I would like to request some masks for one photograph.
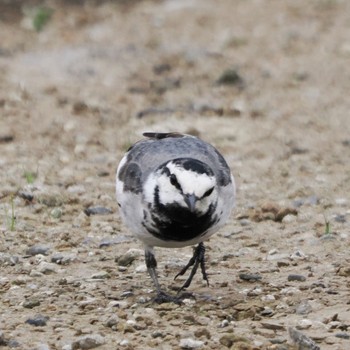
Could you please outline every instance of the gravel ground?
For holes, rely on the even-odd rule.
[[[112,2],[46,1],[47,8],[38,7],[38,2],[0,2],[0,292],[0,347],[30,350],[119,349],[252,349],[279,350],[302,349],[342,350],[350,348],[350,223],[350,99],[350,2],[338,0],[283,1],[233,0],[168,0],[164,1],[116,1]],[[125,150],[146,131],[170,131],[193,133],[214,144],[225,156],[235,176],[238,188],[237,205],[229,223],[207,243],[207,264],[210,281],[209,288],[197,275],[189,291],[194,294],[181,305],[152,303],[153,285],[145,270],[142,247],[120,222],[114,192],[115,169]],[[184,278],[172,279],[192,254],[189,247],[182,249],[157,249],[160,282],[174,294]]]

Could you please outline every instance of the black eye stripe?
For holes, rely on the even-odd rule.
[[[170,183],[175,187],[180,190],[181,190],[181,187],[177,180],[176,175],[172,174],[170,176]]]
[[[207,197],[213,192],[214,188],[213,186],[212,188],[211,188],[205,192],[203,196],[202,197],[202,198]]]

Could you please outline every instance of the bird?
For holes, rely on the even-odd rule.
[[[180,293],[176,296],[169,295],[162,289],[157,276],[157,261],[155,256],[154,247],[173,248],[181,248],[187,246],[194,246],[192,258],[188,262],[174,278],[184,275],[191,266],[192,268],[188,278],[179,290],[183,291],[190,286],[193,278],[200,266],[203,279],[209,284],[205,263],[205,242],[226,223],[235,204],[236,190],[235,181],[227,162],[215,147],[195,136],[176,132],[145,132],[142,139],[129,148],[119,163],[116,174],[116,195],[121,219],[135,237],[143,243],[147,270],[155,286],[157,293],[154,299],[157,303],[168,302],[182,303]]]

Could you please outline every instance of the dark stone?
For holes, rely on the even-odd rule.
[[[94,215],[107,215],[113,213],[113,212],[111,209],[100,206],[95,206],[97,207],[90,207],[84,210],[84,212],[87,216]]]
[[[258,274],[252,274],[244,273],[240,273],[239,276],[240,279],[246,281],[252,282],[261,280],[262,278],[262,276]]]
[[[49,317],[38,314],[33,317],[28,318],[25,322],[25,323],[38,327],[42,327],[46,325],[48,320],[49,320]]]
[[[40,255],[38,254],[44,255],[48,255],[48,252],[50,248],[46,246],[36,245],[34,245],[26,250],[25,254],[31,256]]]
[[[302,275],[295,274],[291,274],[289,275],[288,276],[288,281],[298,281],[302,282],[306,281],[306,277]]]

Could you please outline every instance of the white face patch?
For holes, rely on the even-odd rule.
[[[209,190],[215,186],[216,182],[215,177],[209,175],[205,173],[201,174],[191,170],[187,170],[180,166],[170,162],[167,165],[168,170],[169,168],[170,173],[175,175],[179,184],[181,187],[183,194],[194,194],[198,198],[202,198],[205,193]]]
[[[196,211],[200,213],[206,213],[210,205],[217,202],[218,196],[215,177],[204,173],[202,174],[191,170],[187,170],[180,166],[170,162],[166,166],[170,172],[165,172],[161,169],[149,175],[144,184],[143,189],[144,200],[148,203],[154,204],[155,198],[156,188],[158,188],[159,203],[166,205],[176,204],[185,208],[189,207],[185,200],[185,195],[194,194],[197,199],[195,206]],[[171,178],[168,173],[176,176],[178,187],[171,183]],[[206,196],[205,193],[213,188],[213,192]]]

